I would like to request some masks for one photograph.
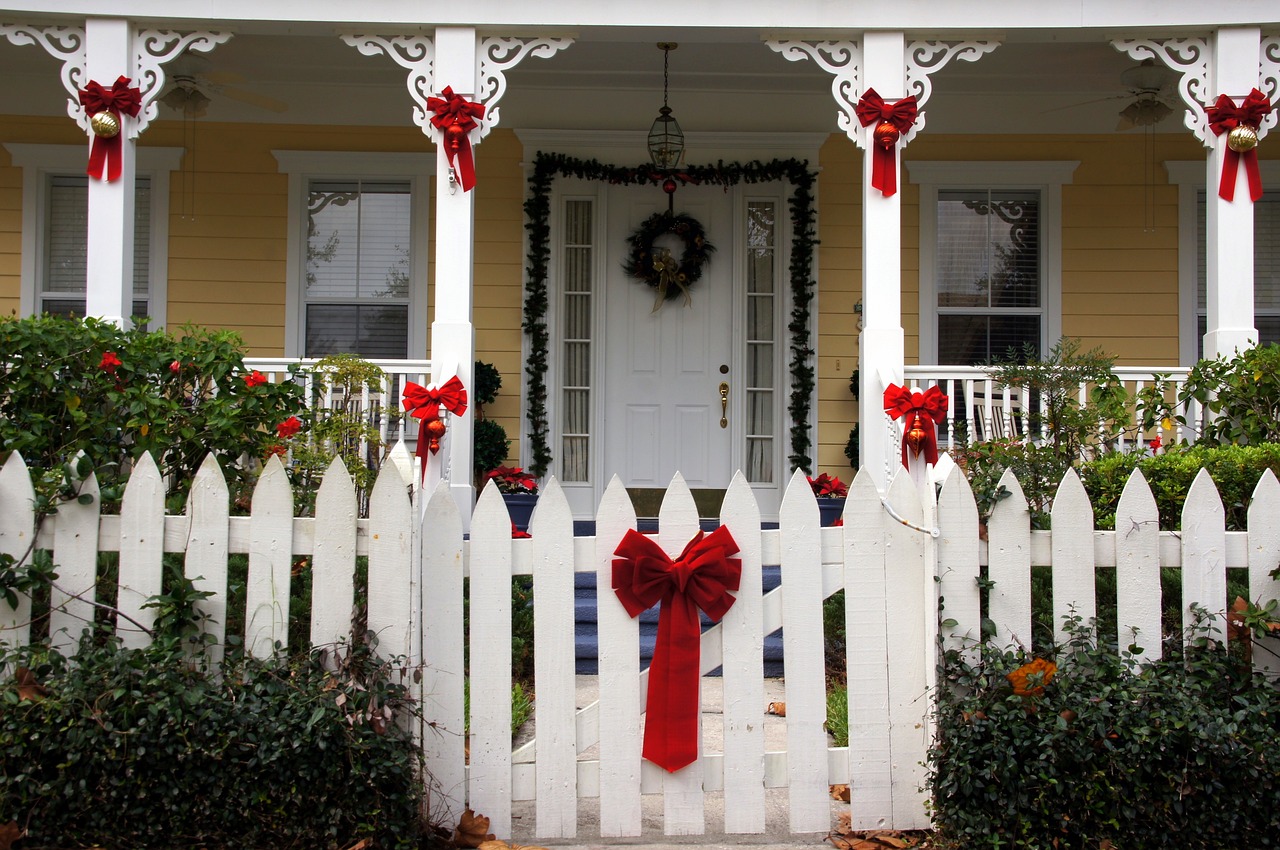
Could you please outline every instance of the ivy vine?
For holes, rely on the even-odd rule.
[[[792,467],[811,472],[809,415],[816,382],[811,327],[814,292],[813,261],[816,245],[816,214],[813,191],[817,176],[805,161],[793,159],[691,166],[675,172],[656,169],[650,166],[624,167],[552,153],[537,152],[529,182],[529,196],[524,205],[528,241],[523,328],[529,338],[527,418],[532,456],[529,470],[538,476],[546,475],[552,461],[547,410],[547,374],[550,338],[546,323],[548,307],[548,265],[550,254],[550,197],[555,178],[564,177],[606,182],[616,185],[659,185],[671,178],[681,185],[717,185],[722,187],[786,180],[794,187],[789,203],[792,227],[792,250],[789,271],[792,302],[789,330],[791,392],[788,409],[791,417],[789,461]]]

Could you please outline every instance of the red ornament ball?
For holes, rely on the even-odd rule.
[[[669,177],[664,180],[662,187],[664,192],[670,195],[675,193],[677,189],[677,181],[673,178]]]
[[[461,150],[465,142],[467,135],[467,131],[457,124],[452,124],[444,129],[444,141],[446,148],[450,153],[455,154]]]
[[[897,128],[888,121],[880,123],[875,129],[874,134],[874,141],[877,146],[885,150],[891,149],[897,144],[900,134]]]

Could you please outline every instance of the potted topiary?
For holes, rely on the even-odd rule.
[[[514,527],[522,532],[527,530],[533,510],[537,503],[538,484],[536,478],[519,467],[500,466],[486,473],[484,487],[492,482],[503,495]]]
[[[806,477],[817,499],[820,513],[821,525],[825,527],[834,524],[842,515],[847,495],[847,487],[839,478],[823,473],[815,477]]]

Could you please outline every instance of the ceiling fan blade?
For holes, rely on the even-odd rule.
[[[199,75],[213,85],[237,85],[245,83],[249,81],[242,75],[234,72],[215,70],[206,70]]]
[[[288,108],[287,104],[275,98],[265,95],[232,87],[223,87],[218,91],[221,95],[231,99],[273,112],[280,113],[285,112]]]
[[[1069,104],[1041,111],[1040,114],[1045,114],[1072,109],[1083,106],[1131,97],[1132,95],[1126,93],[1108,96]]]

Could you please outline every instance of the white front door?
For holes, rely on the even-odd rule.
[[[698,220],[716,250],[703,268],[703,276],[690,287],[691,302],[686,305],[682,295],[665,301],[655,310],[656,289],[622,269],[630,235],[652,214],[666,209],[667,198],[658,188],[614,186],[608,190],[607,233],[610,261],[606,274],[605,319],[599,334],[605,354],[604,379],[601,383],[604,470],[606,477],[616,473],[628,488],[665,488],[678,470],[691,488],[723,489],[730,483],[735,467],[734,447],[742,432],[735,411],[741,407],[735,393],[734,318],[741,294],[735,291],[735,248],[734,195],[718,187],[681,187],[676,194],[675,209]],[[684,251],[684,242],[674,234],[657,240],[678,259]]]

